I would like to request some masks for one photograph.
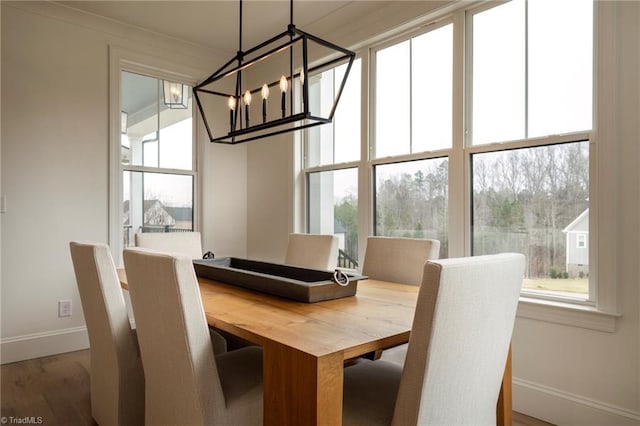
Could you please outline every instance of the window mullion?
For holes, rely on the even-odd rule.
[[[462,9],[453,16],[453,41],[452,45],[453,55],[452,118],[452,147],[449,158],[448,230],[449,248],[448,257],[460,257],[468,253],[467,243],[470,234],[469,223],[470,200],[468,196],[469,190],[469,179],[467,174],[461,174],[459,170],[464,170],[467,159],[465,155],[465,143],[467,124],[465,118],[470,117],[465,104],[466,84],[469,80],[464,67],[465,59],[469,54],[465,49],[465,13]]]
[[[156,129],[157,151],[157,167],[159,168],[161,163],[160,162],[160,146],[161,148],[160,139],[160,101],[161,103],[160,96],[160,85],[162,84],[161,80],[158,80],[157,88],[157,92],[156,99],[157,97],[156,106]]]
[[[409,138],[409,153],[414,153],[413,146],[413,88],[413,39],[409,39],[409,132],[408,130]]]
[[[373,56],[371,49],[367,49],[365,54],[361,57],[361,110],[361,133],[360,156],[358,168],[358,222],[360,230],[358,234],[358,259],[364,259],[364,252],[368,235],[373,235],[373,185],[372,168],[369,161],[373,158],[372,144],[373,130],[373,120],[375,107],[372,100],[376,97],[372,90],[373,84],[374,67],[372,66]]]
[[[524,132],[525,138],[529,138],[529,125],[528,127],[529,119],[529,30],[528,7],[528,2],[524,2],[524,32],[525,30],[524,39],[524,44],[525,42],[524,51],[524,95]]]

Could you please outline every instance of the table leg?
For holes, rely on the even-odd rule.
[[[501,388],[497,405],[497,426],[512,426],[512,353],[511,346],[510,344]]]
[[[317,357],[283,345],[269,343],[263,346],[264,366],[264,425],[291,426],[308,425],[341,425],[342,415],[343,361],[341,354],[333,354]]]

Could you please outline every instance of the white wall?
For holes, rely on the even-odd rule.
[[[108,242],[109,184],[109,46],[116,46],[202,69],[202,79],[220,62],[211,52],[127,27],[121,27],[92,16],[83,16],[51,3],[2,3],[2,114],[1,193],[6,196],[7,210],[2,216],[1,327],[1,354],[3,363],[88,347],[88,341],[68,248],[69,241],[75,239]],[[202,180],[201,221],[205,235],[203,243],[206,249],[243,256],[246,250],[246,150],[211,145],[205,138],[200,140]],[[69,318],[57,318],[57,302],[62,299],[72,299],[73,315]]]
[[[247,249],[247,254],[249,258],[275,262],[283,262],[288,240],[288,233],[293,232],[291,216],[292,210],[293,149],[293,142],[290,135],[286,134],[271,138],[248,143],[247,166],[247,234],[248,238]]]
[[[217,257],[247,257],[247,151],[246,146],[228,146],[210,143],[200,121],[201,137],[201,160],[200,174],[202,186],[202,205],[200,219],[200,227],[203,239],[203,251],[212,251]]]

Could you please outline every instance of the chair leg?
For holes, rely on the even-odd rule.
[[[512,426],[512,355],[511,346],[510,344],[501,388],[496,409],[496,422],[497,426]]]

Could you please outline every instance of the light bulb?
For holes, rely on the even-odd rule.
[[[234,96],[230,96],[228,100],[228,106],[230,109],[231,110],[235,110],[236,105],[236,101]]]
[[[304,69],[301,69],[300,72],[300,84],[303,85],[304,83],[305,77],[304,73]]]
[[[283,93],[287,91],[288,86],[288,82],[286,77],[283,75],[280,80],[280,81],[279,85],[281,90]]]
[[[177,84],[172,84],[171,91],[172,97],[173,95],[174,102],[178,102],[180,98],[181,94],[181,91]]]
[[[269,88],[267,84],[266,83],[262,85],[261,92],[262,99],[268,99],[269,95]]]
[[[251,104],[252,96],[249,90],[247,90],[244,95],[244,101],[246,105],[250,105]]]

